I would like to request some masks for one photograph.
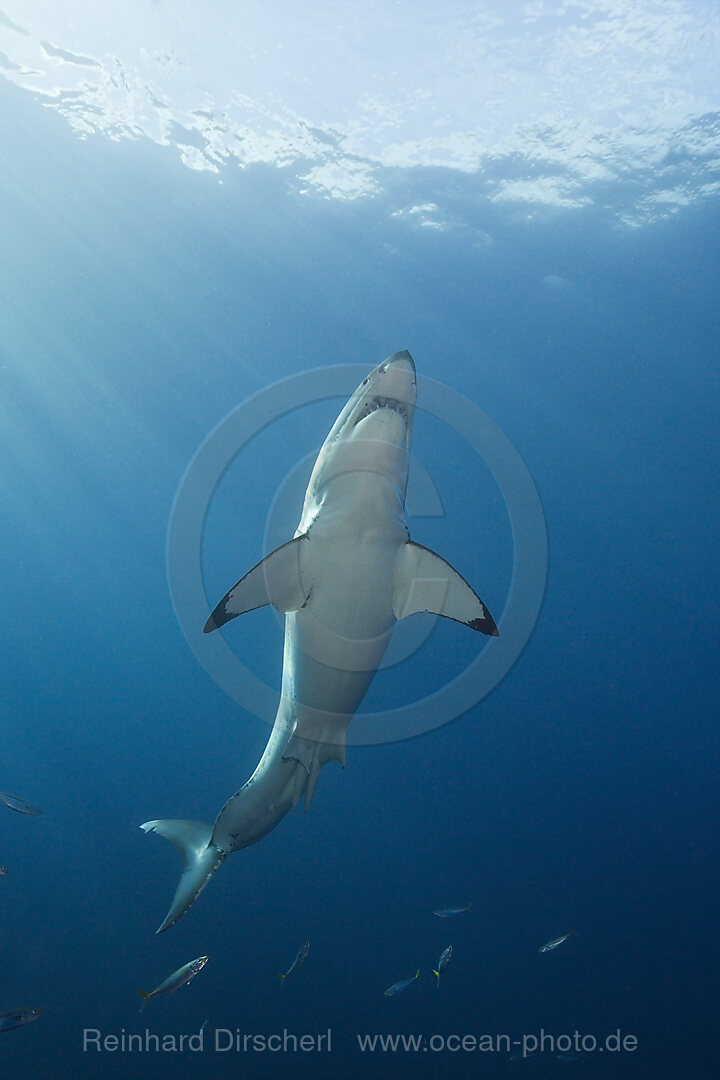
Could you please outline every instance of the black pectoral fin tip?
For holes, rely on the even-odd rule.
[[[223,600],[208,619],[203,629],[203,633],[209,633],[217,629],[230,620],[234,616],[226,614],[225,605],[225,600]]]
[[[493,637],[499,637],[499,631],[490,613],[485,608],[484,616],[469,621],[467,625],[472,629]]]

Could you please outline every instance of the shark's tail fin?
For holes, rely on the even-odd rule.
[[[218,849],[212,842],[213,826],[199,822],[176,819],[164,819],[145,822],[139,827],[146,832],[155,832],[170,841],[183,856],[184,869],[172,903],[167,915],[157,931],[159,933],[174,925],[192,905],[224,859],[227,853]]]
[[[437,981],[437,987],[439,990],[440,980],[440,973],[437,969],[432,969],[433,973],[436,977]]]
[[[139,1011],[142,1012],[148,999],[152,996],[152,992],[145,992],[139,989],[135,989],[135,993],[139,995],[142,999]]]

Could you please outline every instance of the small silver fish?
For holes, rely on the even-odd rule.
[[[134,990],[143,999],[141,1010],[149,998],[158,995],[171,993],[187,983],[199,973],[208,961],[209,956],[202,956],[183,965],[171,974],[153,990],[149,992]]]
[[[30,815],[40,815],[42,811],[28,802],[20,798],[5,792],[0,792],[0,801],[9,808],[19,813]]]
[[[420,969],[418,968],[415,975],[413,977],[398,981],[385,990],[383,996],[390,997],[400,993],[408,987],[419,977]]]
[[[437,969],[433,969],[433,974],[435,974],[437,979],[437,984],[438,990],[440,983],[440,975],[448,965],[452,956],[453,949],[452,946],[447,946],[442,952],[439,958]]]
[[[305,961],[309,953],[310,947],[310,943],[308,939],[298,951],[292,963],[287,971],[283,973],[277,973],[278,978],[282,979],[283,988],[285,979],[300,968]]]
[[[9,1010],[0,1012],[0,1032],[8,1031],[25,1025],[37,1019],[41,1014],[42,1010],[38,1008],[20,1008],[22,1009]]]
[[[0,865],[0,876],[6,876],[10,873],[7,867],[3,865]]]
[[[538,949],[538,953],[545,953],[553,950],[566,941],[571,936],[576,932],[572,930],[567,933],[551,940],[547,942]]]
[[[472,905],[472,901],[464,907],[447,908],[436,910],[432,913],[441,918],[447,918],[461,914],[469,910]]]

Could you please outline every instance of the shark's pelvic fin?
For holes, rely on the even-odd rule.
[[[298,763],[294,773],[293,780],[292,805],[294,811],[306,786],[308,774],[301,764]]]
[[[491,636],[498,636],[497,627],[486,606],[463,577],[438,554],[409,540],[399,551],[395,563],[393,597],[393,610],[396,618],[401,619],[418,612],[426,611],[461,622],[473,629]]]
[[[341,722],[333,733],[332,741],[326,733],[326,742],[320,727],[314,735],[303,736],[296,731],[289,740],[283,752],[283,759],[297,761],[300,766],[295,772],[292,807],[295,808],[303,791],[305,792],[305,811],[308,812],[315,790],[320,770],[327,762],[337,760],[345,768],[346,762],[346,745],[345,736],[347,721],[343,726]]]
[[[204,626],[204,633],[210,633],[236,616],[271,603],[281,612],[296,611],[305,604],[310,590],[303,586],[300,563],[302,550],[307,539],[306,535],[301,535],[274,550],[237,582],[219,603]]]
[[[164,819],[145,822],[139,827],[145,832],[154,832],[170,841],[183,856],[184,869],[171,906],[165,919],[158,929],[157,934],[174,925],[195,901],[226,856],[226,852],[219,850],[212,842],[213,826],[195,821],[176,819]]]

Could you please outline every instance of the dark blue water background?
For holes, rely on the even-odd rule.
[[[410,227],[391,211],[413,201],[413,172],[405,171],[378,199],[346,204],[291,193],[282,169],[227,170],[217,178],[183,169],[169,151],[145,144],[78,140],[59,117],[2,83],[0,203],[0,338],[3,666],[1,787],[41,806],[40,818],[1,810],[2,1008],[39,1004],[45,1013],[34,1025],[0,1036],[2,1077],[107,1077],[355,1076],[717,1076],[717,997],[718,313],[720,224],[713,200],[636,230],[596,208],[519,216],[472,199],[472,178],[431,177],[439,207],[451,191],[467,222],[441,231]],[[261,844],[230,859],[187,917],[166,935],[154,937],[180,874],[177,853],[136,826],[150,817],[212,818],[254,768],[270,730],[219,691],[190,652],[174,617],[165,572],[165,536],[173,498],[184,469],[204,437],[233,406],[272,381],[315,366],[376,362],[409,347],[420,372],[459,391],[493,418],[521,452],[539,490],[547,520],[551,560],[545,602],[534,635],[515,667],[489,697],[460,719],[419,739],[349,751],[347,769],[325,768],[310,814],[294,813]],[[445,514],[413,523],[415,538],[443,552],[501,611],[511,562],[504,505],[467,448],[419,411],[413,448],[441,493]],[[319,404],[273,431],[231,471],[209,518],[205,570],[213,602],[260,556],[271,498],[289,468],[321,443],[342,402]],[[507,1053],[360,1054],[355,1033],[532,1033],[632,1033],[637,1052],[511,1062]],[[205,1020],[244,1033],[333,1031],[332,1054],[84,1054],[82,1030],[192,1032]],[[376,707],[420,697],[473,658],[478,642],[460,626],[438,627],[419,666],[396,668],[372,689]],[[276,686],[283,636],[271,612],[233,623],[228,641]],[[139,1011],[133,987],[151,988],[177,965],[206,952],[211,960],[192,985]],[[276,977],[309,937],[309,961],[281,992]],[[447,943],[456,951],[438,992],[430,970]],[[421,978],[402,996],[385,1000],[382,990],[421,967]],[[539,956],[538,945],[573,927],[578,934],[555,952]],[[442,922],[431,911],[473,901],[468,914]]]

